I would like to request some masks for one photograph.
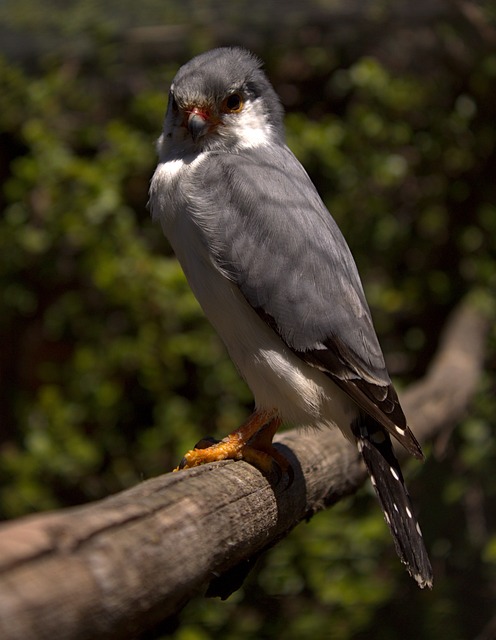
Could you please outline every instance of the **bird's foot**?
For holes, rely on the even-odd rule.
[[[211,462],[229,459],[244,460],[267,474],[275,472],[279,480],[283,473],[287,473],[291,481],[293,474],[289,461],[271,444],[273,437],[282,422],[275,411],[256,411],[242,426],[219,442],[211,438],[205,438],[199,441],[194,448],[186,453],[175,471],[190,468]]]

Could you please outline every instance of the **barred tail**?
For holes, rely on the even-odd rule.
[[[362,416],[352,427],[358,448],[363,458],[383,511],[384,516],[392,535],[397,553],[401,561],[405,564],[408,571],[421,588],[427,587],[431,588],[433,579],[431,564],[424,543],[420,527],[415,517],[410,499],[399,464],[394,454],[389,434],[374,420],[368,416]]]

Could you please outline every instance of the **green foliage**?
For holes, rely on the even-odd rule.
[[[78,501],[85,501],[138,482],[142,477],[169,468],[205,429],[215,430],[220,406],[224,411],[219,428],[233,428],[242,415],[239,399],[247,396],[190,293],[176,261],[167,255],[159,227],[139,221],[148,216],[143,210],[138,218],[123,199],[127,184],[134,175],[149,175],[155,162],[151,136],[105,114],[99,116],[97,96],[89,99],[82,85],[59,69],[38,80],[29,80],[4,63],[0,105],[13,139],[9,142],[23,151],[10,162],[11,173],[4,185],[5,204],[0,233],[2,306],[0,326],[4,343],[12,342],[15,360],[4,362],[6,396],[2,408],[3,422],[10,433],[2,447],[0,503],[4,518]],[[151,235],[162,252],[154,254],[144,238]]]
[[[251,399],[195,301],[157,225],[152,224],[145,209],[147,185],[155,164],[154,144],[165,109],[166,85],[176,63],[140,72],[136,96],[121,90],[129,70],[118,59],[105,31],[112,32],[112,20],[97,30],[81,2],[72,7],[98,45],[98,67],[91,73],[75,60],[49,64],[36,76],[0,59],[0,123],[2,174],[0,233],[0,420],[0,516],[6,518],[96,499],[172,468],[184,452],[206,433],[223,435],[240,423],[248,412]],[[346,68],[336,67],[325,90],[339,105],[339,116],[329,112],[316,122],[296,108],[287,118],[289,143],[308,170],[349,241],[360,268],[391,371],[405,382],[422,374],[432,354],[447,313],[466,291],[496,291],[496,134],[492,115],[496,91],[496,57],[481,51],[463,76],[446,69],[442,75],[395,75],[372,57],[362,57]],[[193,600],[181,615],[178,629],[168,633],[178,640],[202,640],[210,638],[398,638],[474,638],[492,616],[496,586],[495,498],[494,381],[496,335],[488,349],[486,378],[468,416],[443,451],[438,444],[425,467],[411,464],[408,476],[434,562],[436,584],[433,593],[420,593],[399,565],[381,515],[368,489],[300,527],[262,558],[244,586],[226,602]],[[301,55],[316,72],[327,67],[326,50],[314,45]],[[312,95],[320,96],[321,86],[316,82]],[[75,25],[66,24],[67,33],[77,33]]]

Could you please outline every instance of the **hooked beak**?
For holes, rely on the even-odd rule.
[[[192,138],[195,143],[208,132],[212,123],[209,114],[196,108],[195,108],[186,114],[186,126]]]

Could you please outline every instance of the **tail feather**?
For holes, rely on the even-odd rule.
[[[405,564],[408,571],[421,588],[427,587],[431,588],[433,579],[431,565],[425,546],[419,524],[415,517],[412,505],[399,464],[394,454],[389,434],[381,426],[368,416],[363,416],[352,427],[358,447],[369,473],[371,481],[381,505],[385,519],[392,535],[397,553],[401,561]]]

